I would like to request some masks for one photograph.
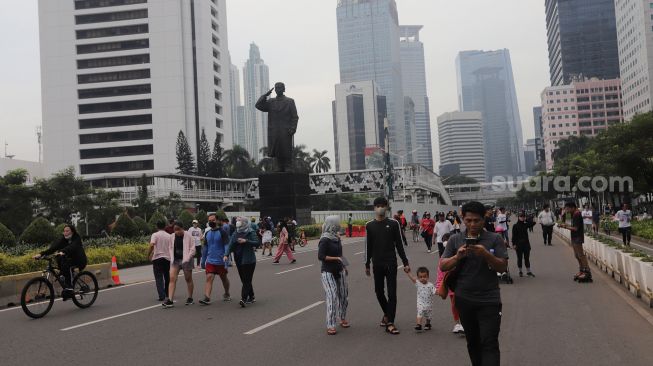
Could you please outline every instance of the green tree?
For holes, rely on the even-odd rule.
[[[0,246],[11,247],[15,246],[16,242],[16,239],[14,235],[6,226],[1,223],[0,224]]]
[[[198,222],[199,223],[199,227],[203,228],[206,227],[208,220],[207,212],[203,210],[200,210],[195,216],[195,218]]]
[[[149,186],[152,181],[152,178],[148,178],[146,174],[143,174],[139,180],[139,184],[137,194],[137,198],[132,203],[135,208],[137,215],[142,216],[146,220],[148,219],[148,215],[152,213],[156,208],[149,195]]]
[[[157,223],[161,221],[167,224],[167,220],[166,216],[159,211],[155,211],[150,218],[148,223],[152,231],[156,230],[157,226],[156,227]]]
[[[16,170],[8,171],[4,177],[0,177],[0,222],[5,223],[7,228],[16,236],[20,234],[29,225],[32,218],[33,206],[36,196],[34,190],[26,186],[28,172],[22,168]]]
[[[55,223],[72,222],[72,214],[88,212],[93,209],[93,189],[80,177],[75,176],[74,168],[70,167],[53,175],[53,176],[47,179],[37,179],[34,186],[34,190],[40,204],[40,210],[43,215]]]
[[[250,178],[254,174],[254,170],[252,166],[252,160],[248,151],[240,145],[234,145],[232,149],[224,152],[224,162],[228,178],[229,177],[239,179]]]
[[[186,209],[182,209],[177,218],[177,221],[180,221],[184,227],[184,229],[189,229],[192,225],[192,221],[194,220],[194,216],[187,210]]]
[[[197,176],[207,177],[209,176],[211,165],[211,150],[204,129],[202,129],[200,140],[198,155],[197,164]]]
[[[171,192],[168,197],[158,199],[157,202],[158,210],[162,212],[166,216],[169,218],[174,218],[178,212],[182,209],[183,205],[181,198],[178,194]]]
[[[142,218],[138,216],[136,216],[132,219],[138,228],[139,234],[142,235],[148,235],[152,233],[152,230],[149,224]]]
[[[327,150],[319,151],[315,149],[313,151],[311,167],[312,172],[316,173],[320,173],[327,172],[331,169],[330,159],[327,155]]]
[[[306,146],[302,144],[293,147],[292,154],[292,160],[293,170],[298,173],[305,173],[307,174],[312,172],[311,166],[313,162],[313,159],[310,154],[306,150]]]
[[[121,213],[116,221],[112,231],[112,235],[116,235],[125,238],[130,238],[135,237],[139,235],[139,229],[135,222],[125,213]]]
[[[209,176],[215,178],[225,178],[224,157],[224,150],[221,146],[221,138],[219,133],[216,133],[216,137],[214,141],[214,145],[211,157],[209,171]]]
[[[195,160],[189,144],[183,132],[180,129],[178,136],[176,146],[177,167],[177,171],[179,174],[190,175],[196,175],[196,169]]]
[[[55,229],[47,219],[43,217],[38,217],[25,229],[19,239],[20,242],[29,244],[48,245],[57,239],[62,233],[55,233]]]
[[[273,159],[268,156],[268,148],[266,147],[262,147],[259,151],[263,157],[259,162],[257,165],[258,170],[262,173],[275,171],[275,164],[274,159]]]
[[[116,218],[124,209],[118,203],[121,193],[117,191],[112,191],[97,190],[90,196],[92,205],[87,211],[81,212],[83,218],[77,223],[80,234],[87,235],[96,235],[108,229],[109,225],[114,222]]]

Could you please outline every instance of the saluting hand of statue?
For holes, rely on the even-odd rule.
[[[269,96],[270,96],[274,90],[274,88],[271,89],[264,95]]]

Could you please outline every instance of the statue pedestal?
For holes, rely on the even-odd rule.
[[[279,172],[275,173],[267,173],[259,176],[259,192],[261,212],[261,216],[271,216],[275,224],[286,217],[294,218],[300,225],[307,225],[312,223],[311,215],[310,190],[309,178],[308,174],[295,173],[291,172]]]

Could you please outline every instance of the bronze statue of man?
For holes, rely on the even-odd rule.
[[[298,116],[294,100],[285,96],[285,84],[278,82],[275,87],[259,98],[256,104],[256,108],[261,111],[268,113],[268,156],[276,159],[279,171],[284,172],[290,169],[292,161],[293,137],[296,131],[298,122]],[[274,89],[276,93],[277,97],[268,99]]]

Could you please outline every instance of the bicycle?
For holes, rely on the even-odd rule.
[[[419,225],[413,224],[411,224],[412,238],[414,243],[419,241],[420,234],[420,230]]]
[[[22,308],[26,315],[35,319],[41,318],[47,314],[52,308],[56,296],[54,290],[53,281],[60,284],[64,289],[64,278],[59,269],[54,264],[54,259],[51,255],[37,259],[49,261],[47,267],[42,273],[42,277],[36,277],[28,281],[22,290],[20,299]],[[90,271],[82,271],[75,274],[73,281],[73,288],[72,301],[78,307],[84,309],[90,307],[96,301],[99,289],[97,278]]]

